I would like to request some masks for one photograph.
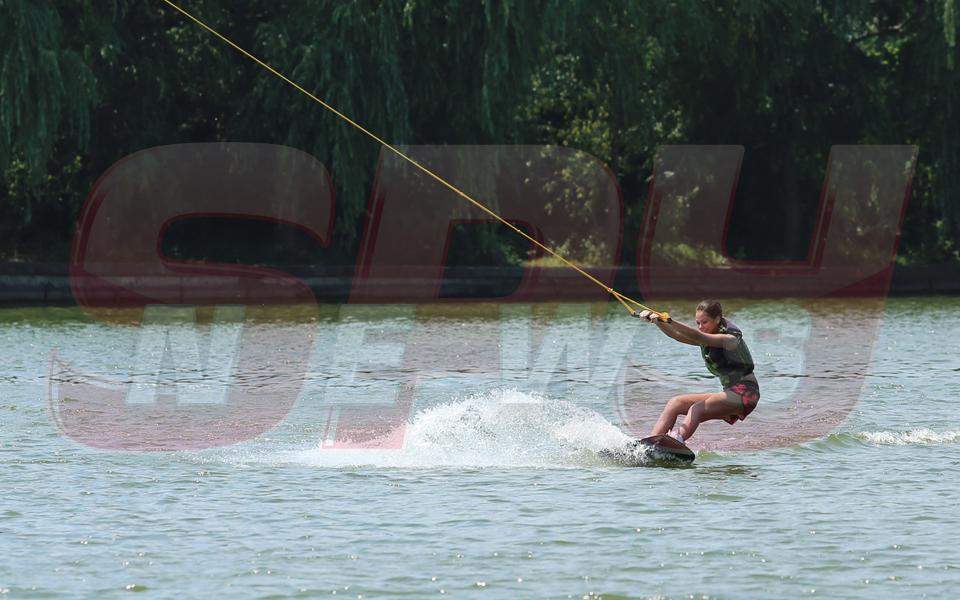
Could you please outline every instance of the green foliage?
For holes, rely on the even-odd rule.
[[[298,1],[292,0],[193,0],[190,10],[392,144],[552,144],[582,149],[607,163],[621,182],[627,220],[623,260],[630,262],[656,146],[664,144],[743,144],[747,149],[729,247],[738,257],[771,258],[804,256],[831,145],[837,144],[918,144],[921,153],[902,236],[901,259],[919,262],[957,260],[960,235],[960,129],[956,0],[908,3],[891,0],[812,1],[742,0],[732,3],[709,0],[500,0],[429,2],[421,0]],[[64,261],[71,224],[94,180],[123,155],[155,145],[222,140],[287,144],[311,153],[330,168],[337,190],[336,247],[324,252],[331,262],[352,263],[380,148],[368,139],[156,0],[0,0],[0,187],[3,191],[0,257]],[[476,235],[477,255],[523,260],[495,234]],[[555,199],[549,210],[589,214],[590,199],[572,194]],[[594,240],[556,242],[582,257],[603,255]]]
[[[81,50],[67,46],[60,14],[49,2],[25,0],[4,0],[0,5],[6,17],[0,21],[0,164],[9,164],[16,158],[30,166],[31,183],[35,183],[45,171],[45,163],[53,153],[55,144],[61,137],[83,150],[90,138],[90,112],[95,101],[93,73],[83,59]]]

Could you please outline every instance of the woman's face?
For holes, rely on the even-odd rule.
[[[714,318],[709,316],[705,311],[697,310],[695,314],[695,319],[699,330],[704,333],[711,334],[716,333],[719,329],[720,317]]]

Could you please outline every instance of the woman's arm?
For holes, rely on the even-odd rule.
[[[732,350],[736,348],[740,341],[736,336],[729,334],[708,334],[677,321],[674,320],[668,323],[662,323],[666,326],[672,326],[676,332],[694,341],[697,345],[721,348],[728,350]]]
[[[672,327],[673,322],[666,322],[658,320],[654,321],[663,333],[676,340],[686,344],[699,346],[701,344],[697,341],[684,334],[680,331]]]
[[[633,313],[633,316],[657,324],[659,330],[669,337],[682,343],[697,346],[702,345],[697,341],[672,327],[672,320],[665,321],[660,319],[660,314],[646,310],[638,313]]]
[[[676,340],[691,345],[716,347],[731,350],[735,349],[739,343],[739,338],[730,334],[707,334],[680,322],[670,319],[666,321],[660,320],[660,314],[646,310],[634,315],[639,318],[656,323],[661,332]]]

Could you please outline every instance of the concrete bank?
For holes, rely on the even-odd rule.
[[[368,301],[397,302],[426,300],[439,294],[444,298],[496,299],[519,293],[511,299],[531,301],[564,301],[597,300],[597,287],[575,272],[564,268],[542,268],[525,280],[519,268],[462,267],[445,269],[440,277],[434,269],[414,268],[385,274],[365,282],[363,292]],[[717,281],[710,286],[715,297],[773,297],[820,296],[819,289],[842,289],[845,274],[799,275],[783,271],[766,276],[732,277],[724,269],[708,269],[693,275],[689,272],[642,270],[631,267],[614,268],[614,287],[625,294],[641,298],[638,281],[654,281],[661,296],[700,296],[703,281]],[[230,300],[237,302],[283,302],[289,295],[282,285],[275,285],[270,279],[241,274],[230,277],[189,274],[154,277],[130,274],[113,280],[121,286],[146,292],[157,291],[162,298],[182,297],[186,303],[201,288],[208,290],[210,300],[220,301],[223,289],[230,289]],[[77,278],[71,283],[68,265],[44,263],[0,263],[0,304],[76,304]],[[885,276],[873,277],[846,291],[843,295],[860,296],[960,294],[960,265],[929,265],[925,266],[896,266],[888,283]],[[319,267],[296,265],[275,269],[289,274],[308,286],[319,302],[345,302],[357,298],[353,267]],[[108,305],[116,301],[118,286],[88,277],[81,286],[88,296]],[[605,280],[611,272],[607,269],[591,271]],[[818,286],[811,286],[811,279],[818,279]],[[831,276],[839,283],[830,283]]]

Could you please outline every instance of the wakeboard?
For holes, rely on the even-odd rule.
[[[599,451],[599,457],[624,466],[643,466],[665,462],[691,463],[695,458],[695,454],[686,445],[667,435],[658,435],[631,441],[625,446],[618,448]]]

